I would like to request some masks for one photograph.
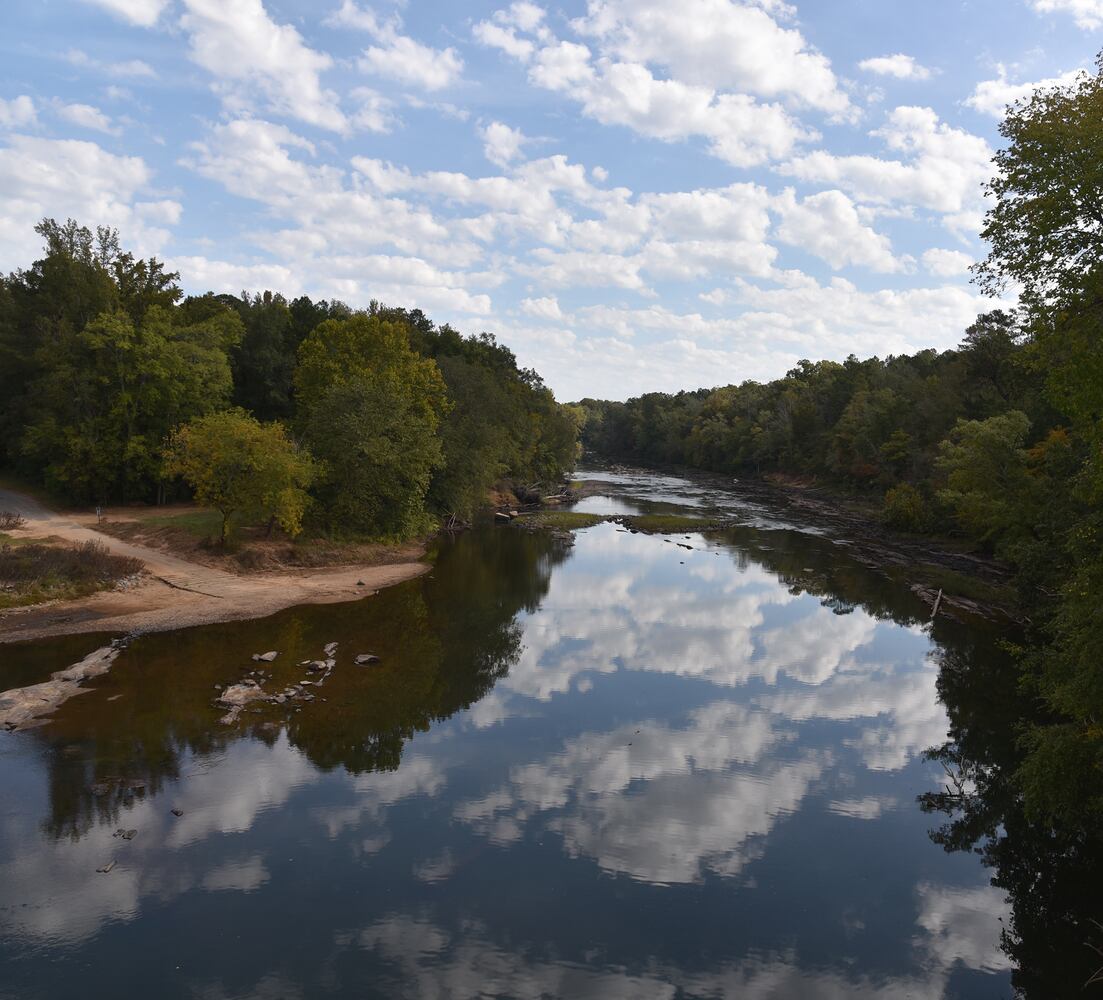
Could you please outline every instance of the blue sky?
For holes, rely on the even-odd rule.
[[[4,4],[0,17],[0,269],[11,271],[36,257],[35,221],[46,215],[118,227],[126,246],[168,260],[189,292],[261,290],[418,307],[466,332],[493,331],[544,376],[559,398],[610,397],[777,377],[801,358],[865,356],[953,346],[976,313],[993,306],[969,282],[967,266],[984,252],[977,238],[1002,107],[1040,81],[1067,80],[1103,47],[1103,0],[847,0],[791,3],[773,0],[582,0],[557,5],[323,0],[39,0]]]

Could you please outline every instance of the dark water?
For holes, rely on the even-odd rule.
[[[948,738],[939,673],[1009,670],[991,631],[940,620],[931,631],[922,603],[847,558],[845,545],[777,521],[716,489],[661,477],[608,475],[607,505],[645,509],[719,508],[745,514],[745,525],[717,535],[646,536],[603,524],[565,539],[508,528],[475,530],[442,547],[433,574],[356,604],[294,609],[260,622],[202,628],[138,639],[88,692],[68,702],[45,728],[0,736],[0,997],[624,997],[993,998],[1010,996],[1014,949],[1000,948],[1009,897],[975,853],[945,851],[928,836],[942,819],[919,810],[917,795],[944,787],[947,775],[921,753]],[[338,666],[312,704],[271,706],[222,725],[213,690],[253,669],[252,652],[279,649],[271,689],[308,676],[296,662],[318,656],[325,642],[339,641]],[[89,639],[0,648],[0,684],[25,684],[99,644]],[[357,668],[353,654],[374,651],[382,664]]]

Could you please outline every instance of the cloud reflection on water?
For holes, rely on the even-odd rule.
[[[0,908],[0,929],[27,939],[76,946],[113,922],[134,921],[151,901],[167,902],[191,891],[269,894],[280,884],[277,850],[251,841],[263,818],[293,811],[304,817],[316,856],[354,858],[362,870],[390,870],[412,830],[433,832],[415,861],[403,854],[402,871],[422,894],[445,891],[469,862],[453,840],[457,829],[498,851],[520,850],[525,843],[548,843],[564,864],[583,863],[663,892],[727,878],[733,890],[751,885],[780,828],[820,811],[833,822],[868,826],[912,805],[877,782],[906,767],[946,733],[929,636],[855,608],[843,613],[783,582],[768,568],[694,535],[691,550],[605,525],[579,534],[571,560],[556,568],[538,609],[518,616],[523,633],[521,655],[491,692],[465,712],[408,743],[398,770],[326,776],[282,735],[270,746],[244,738],[230,743],[213,766],[172,786],[172,798],[184,816],[168,816],[168,796],[137,800],[118,823],[142,829],[109,878],[94,871],[118,845],[104,826],[73,842],[40,843],[17,824],[0,825],[5,852],[0,880],[36,905]],[[369,952],[399,969],[395,995],[669,997],[676,995],[833,998],[940,997],[955,967],[991,973],[1007,970],[997,942],[1003,895],[989,888],[939,886],[929,878],[915,880],[914,966],[892,977],[811,966],[795,952],[755,953],[692,970],[658,958],[646,969],[573,962],[511,941],[509,931],[471,917],[453,928],[426,903],[337,932],[335,949]],[[300,991],[292,978],[267,976],[243,994],[217,983],[195,984],[195,995],[268,995],[277,983],[290,997]],[[658,680],[681,693],[677,706],[635,708],[636,684]],[[400,815],[416,805],[416,821]]]

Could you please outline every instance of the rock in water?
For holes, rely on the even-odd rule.
[[[230,711],[220,719],[220,723],[229,725],[234,723],[243,709],[252,702],[266,698],[267,696],[263,689],[254,680],[246,680],[239,684],[229,686],[222,691],[216,702],[228,707]]]
[[[360,654],[355,657],[355,663],[358,665],[365,665],[380,662],[380,658],[373,654]]]
[[[254,681],[249,681],[229,686],[222,691],[218,699],[220,703],[232,707],[241,707],[255,700],[261,699],[266,696],[262,688]]]
[[[324,653],[327,658],[333,658],[338,647],[338,642],[329,642],[324,647]]]
[[[279,654],[278,651],[269,651],[262,654],[254,654],[252,658],[254,661],[267,662],[271,662],[275,660]]]

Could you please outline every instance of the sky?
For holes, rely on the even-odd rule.
[[[166,260],[189,293],[259,291],[416,307],[466,333],[494,332],[563,399],[614,398],[780,377],[799,360],[894,354],[955,346],[976,314],[999,305],[970,284],[969,265],[985,253],[979,236],[1003,108],[1039,83],[1068,82],[1103,50],[1103,0],[572,0],[563,4],[365,0],[10,0],[0,8],[0,272],[26,266],[40,254],[35,222],[47,216],[118,228],[124,247]]]

